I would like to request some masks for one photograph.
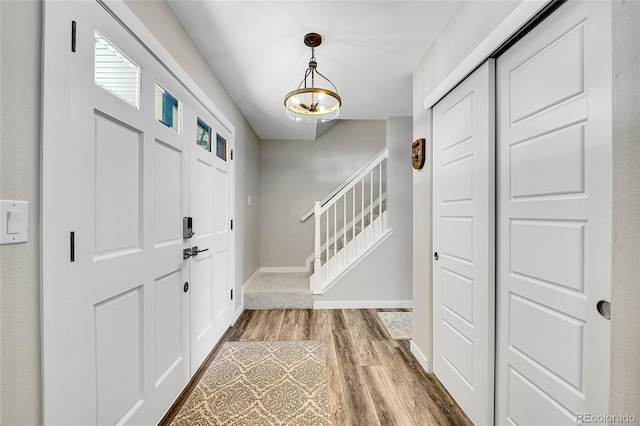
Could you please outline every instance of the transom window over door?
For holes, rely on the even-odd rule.
[[[100,32],[96,30],[95,34],[94,77],[95,83],[136,108],[140,109],[140,86],[142,70],[136,63],[126,56],[126,54],[111,42]]]
[[[182,131],[181,126],[181,119],[182,103],[174,96],[156,82],[155,89],[155,116],[158,121],[176,132],[180,135]]]
[[[225,161],[227,160],[227,144],[226,139],[224,139],[221,135],[217,134],[216,149],[216,155],[221,159]]]
[[[207,125],[204,121],[199,118],[197,120],[197,127],[196,144],[206,150],[210,152],[211,150],[211,127]]]

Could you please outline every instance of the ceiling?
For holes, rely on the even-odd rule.
[[[317,125],[294,122],[285,115],[283,103],[284,95],[295,88],[303,76],[312,52],[303,42],[304,34],[311,32],[320,33],[324,40],[315,52],[319,70],[337,86],[342,100],[340,119],[384,119],[390,116],[412,116],[412,74],[418,63],[460,5],[460,0],[436,1],[350,1],[346,0],[330,1],[255,1],[167,0],[170,6],[213,70],[261,139],[314,140],[320,129]]]

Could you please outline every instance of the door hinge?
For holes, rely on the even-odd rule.
[[[233,230],[233,220],[231,220],[230,223],[230,229]]]
[[[232,148],[230,151],[230,159],[233,160],[233,155],[234,151]]]
[[[230,290],[231,300],[233,300],[233,289]]]
[[[71,50],[72,52],[76,52],[76,21],[72,21],[71,30]]]
[[[75,262],[75,234],[72,230],[70,233],[70,262]]]

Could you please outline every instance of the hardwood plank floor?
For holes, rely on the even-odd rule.
[[[331,420],[334,425],[396,425],[400,426],[447,425],[472,425],[434,375],[425,372],[410,352],[408,340],[392,340],[377,315],[377,311],[408,311],[404,309],[356,309],[350,310],[299,310],[245,311],[212,352],[201,369],[203,373],[225,341],[317,340],[325,342]],[[168,425],[180,408],[202,374],[196,376],[175,403],[160,424]]]

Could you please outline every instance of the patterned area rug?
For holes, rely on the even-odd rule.
[[[377,312],[392,338],[397,340],[406,339],[412,339],[412,312]]]
[[[283,342],[226,342],[174,419],[171,425],[330,425],[326,367],[323,341],[287,341]]]

